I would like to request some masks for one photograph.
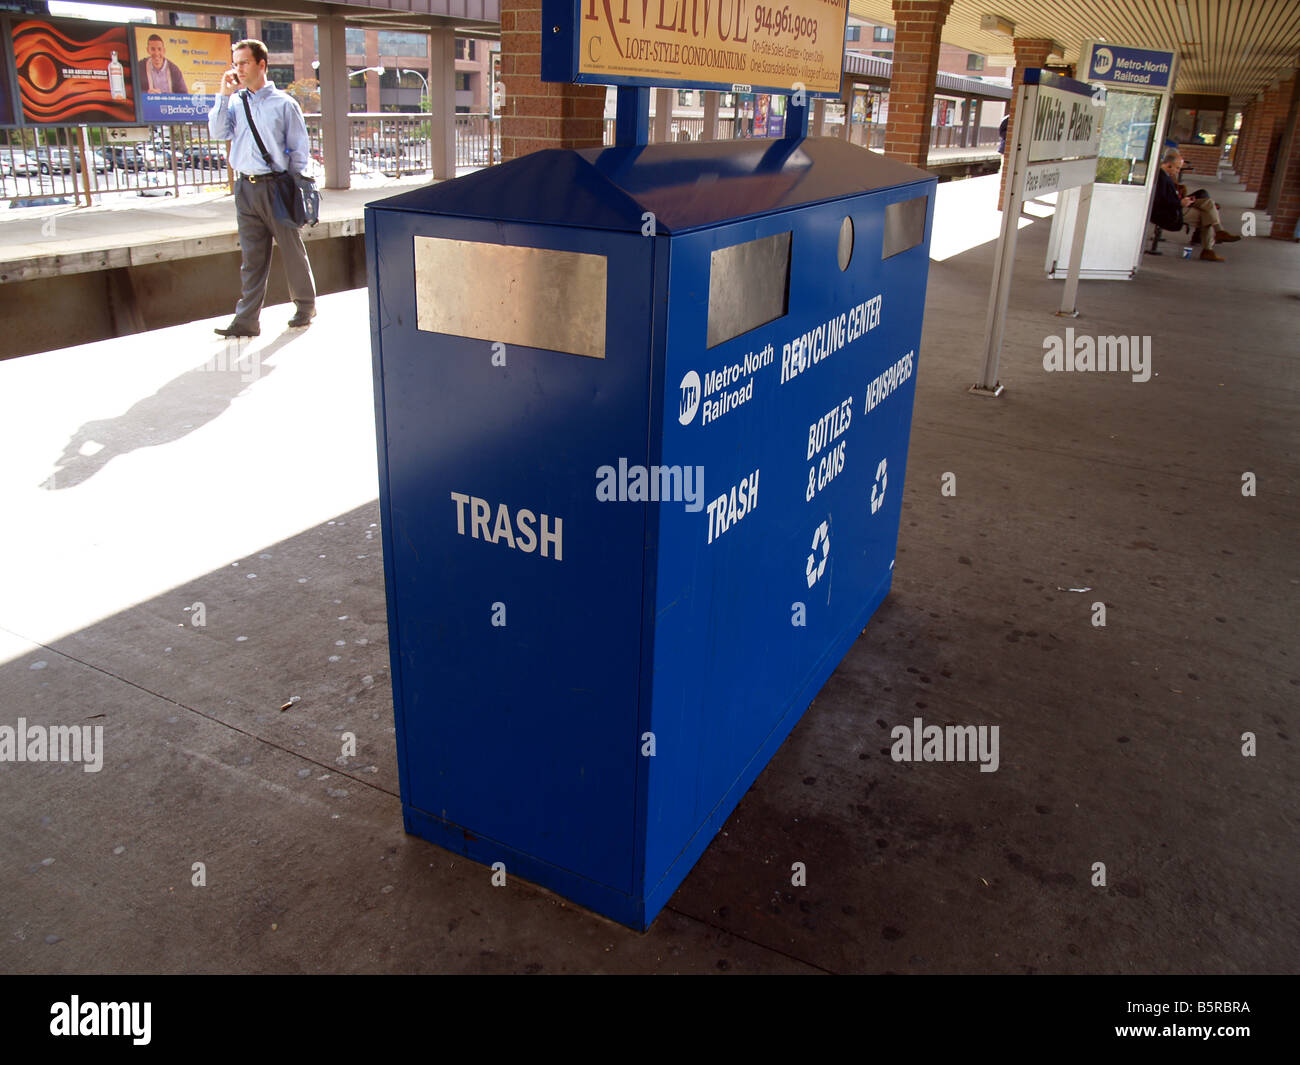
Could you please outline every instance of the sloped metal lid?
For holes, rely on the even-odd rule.
[[[934,180],[925,171],[832,138],[806,138],[802,140],[739,140],[577,150],[547,149],[458,178],[372,202],[371,208],[509,221],[641,232],[647,211],[654,215],[656,232],[673,233],[875,190]]]

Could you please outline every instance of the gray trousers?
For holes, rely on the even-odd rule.
[[[242,177],[237,180],[235,190],[238,234],[242,252],[241,275],[242,293],[236,307],[234,323],[257,328],[269,277],[273,241],[279,245],[286,272],[290,295],[300,312],[314,309],[316,294],[314,279],[299,228],[276,217],[272,207],[273,192],[272,181],[259,176],[255,182]]]

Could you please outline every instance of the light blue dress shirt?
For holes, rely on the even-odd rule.
[[[248,95],[250,107],[261,138],[274,163],[274,169],[303,173],[309,164],[309,137],[300,107],[293,98],[267,82],[262,89]],[[238,173],[259,174],[270,172],[249,128],[241,97],[248,90],[240,89],[226,97],[219,96],[208,117],[209,132],[214,140],[231,140],[229,164]]]

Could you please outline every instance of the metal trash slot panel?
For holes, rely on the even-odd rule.
[[[788,310],[791,232],[785,232],[712,251],[710,257],[709,290],[706,347],[711,348],[784,316]]]
[[[603,255],[430,237],[414,236],[414,253],[417,329],[604,359],[606,352],[607,294],[607,259]]]
[[[924,240],[929,196],[922,196],[890,204],[886,208],[881,260],[886,259],[922,244]]]

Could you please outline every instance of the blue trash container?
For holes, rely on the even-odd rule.
[[[543,151],[458,179],[370,203],[366,215],[383,542],[401,791],[406,831],[549,888],[629,926],[647,928],[838,664],[890,588],[919,354],[936,180],[924,172],[836,140],[808,138]]]

